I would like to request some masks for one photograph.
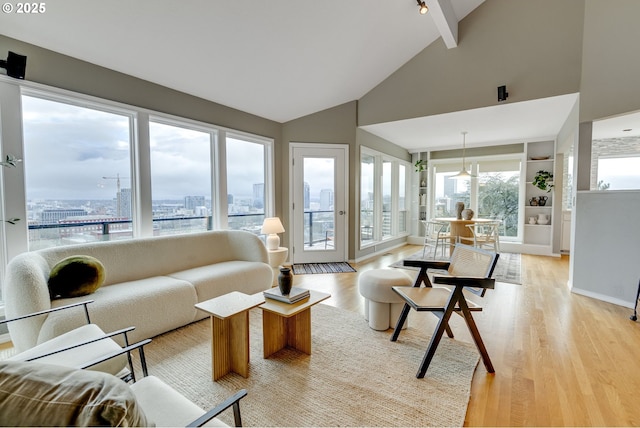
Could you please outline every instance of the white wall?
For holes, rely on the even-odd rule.
[[[576,217],[574,244],[571,255],[574,266],[571,286],[573,292],[631,308],[635,305],[636,292],[640,278],[640,191],[577,191],[575,210],[581,214]]]

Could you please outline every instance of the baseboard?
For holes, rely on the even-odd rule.
[[[593,293],[595,292],[580,289],[575,287],[571,287],[571,292],[577,294],[592,298],[609,303],[628,308],[633,309],[635,306],[635,302],[629,302],[609,296],[598,293]]]

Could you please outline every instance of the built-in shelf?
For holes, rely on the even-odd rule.
[[[538,171],[544,170],[553,174],[555,169],[555,141],[543,141],[526,143],[526,149],[525,178],[526,182],[524,206],[525,210],[523,217],[524,224],[523,245],[536,247],[536,253],[551,253],[553,241],[553,229],[552,225],[554,221],[553,216],[553,188],[551,192],[540,189],[533,185],[533,181]],[[545,214],[549,219],[549,224],[530,224],[528,221],[530,217],[535,217],[539,214]],[[546,201],[545,205],[531,205],[530,201],[540,197],[546,197]]]

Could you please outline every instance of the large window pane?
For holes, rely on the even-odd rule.
[[[374,195],[375,175],[374,177],[375,161],[374,156],[367,154],[362,154],[361,159],[360,200],[360,237],[361,245],[365,245],[373,240],[374,213],[375,203]]]
[[[393,218],[392,211],[392,162],[384,160],[382,163],[382,239],[392,236],[392,223],[395,219]]]
[[[434,203],[433,207],[434,217],[456,217],[456,212],[455,207],[457,202],[463,202],[466,208],[470,206],[470,180],[460,180],[451,178],[460,171],[460,163],[454,164],[439,164],[434,166],[435,174]]]
[[[511,161],[499,162],[478,162],[479,171],[478,178],[478,192],[477,217],[486,218],[501,219],[502,223],[500,230],[502,236],[509,236],[514,237],[518,236],[519,189],[520,177],[520,161]]]
[[[597,139],[592,141],[592,155],[591,160],[592,164],[591,183],[590,190],[625,190],[640,189],[640,173],[638,167],[640,163],[640,136],[628,136],[628,137]]]
[[[131,220],[132,206],[130,176],[131,121],[130,116],[26,95],[22,97],[24,140],[24,163],[30,250],[75,243],[133,237]]]
[[[407,232],[407,228],[408,206],[406,199],[407,189],[407,166],[400,164],[399,166],[398,179],[399,177],[398,192],[398,232],[401,233]]]
[[[265,145],[227,136],[226,154],[228,201],[228,228],[238,230],[247,230],[259,235],[265,215]]]
[[[150,146],[153,223],[154,235],[165,235],[196,232],[211,229],[211,148],[211,133],[151,121],[149,125],[150,137]]]

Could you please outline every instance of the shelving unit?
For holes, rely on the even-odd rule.
[[[426,219],[428,210],[428,170],[426,169],[421,172],[414,172],[413,189],[412,195],[416,198],[413,202],[412,206],[416,208],[412,212],[412,237],[418,237],[420,242],[413,242],[422,244],[422,239],[424,236],[424,230],[421,221]],[[428,152],[419,152],[412,155],[412,163],[414,166],[418,159],[422,159],[424,162],[428,162]]]
[[[555,167],[555,141],[544,141],[542,142],[526,143],[526,183],[524,207],[523,244],[526,252],[541,254],[548,254],[552,253],[554,215],[553,217],[554,195],[553,187],[549,193],[533,185],[533,180],[539,170],[547,171],[554,175]],[[542,224],[538,221],[541,216],[548,218],[547,224]],[[545,199],[544,206],[540,204],[540,198]],[[535,223],[530,219],[535,218]]]

